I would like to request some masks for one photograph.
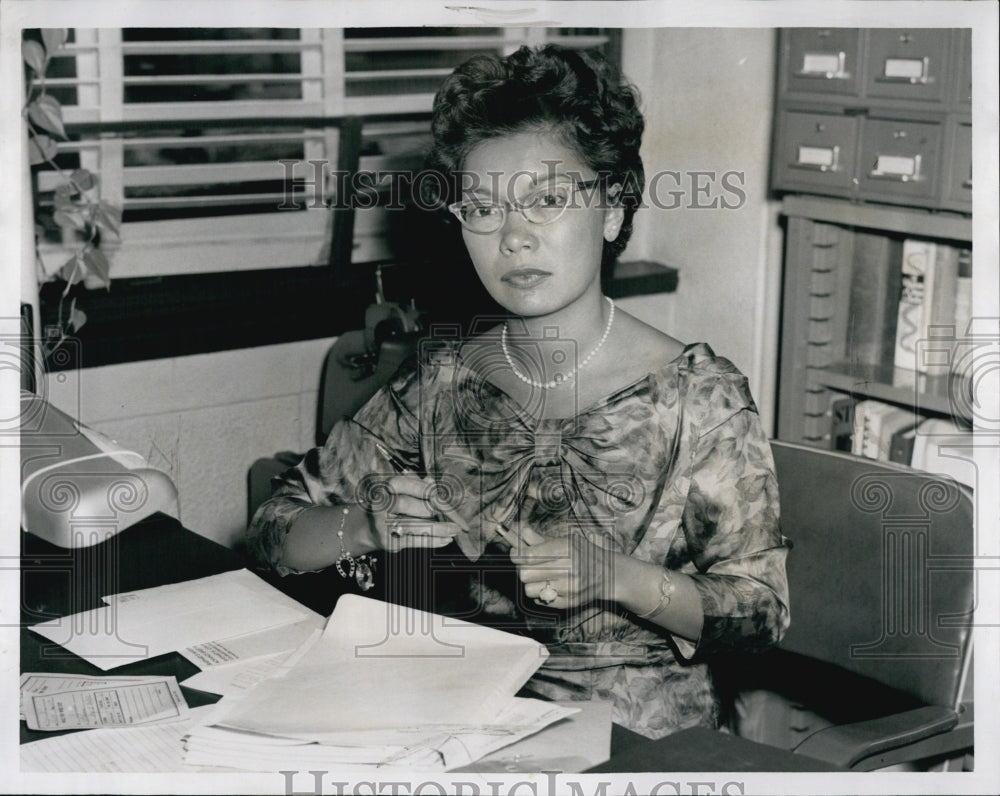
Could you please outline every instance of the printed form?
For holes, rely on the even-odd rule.
[[[47,731],[120,727],[126,727],[181,718],[187,714],[188,707],[175,678],[169,677],[128,678],[116,683],[113,678],[93,678],[100,684],[81,678],[73,678],[82,682],[67,690],[55,691],[46,688],[42,691],[29,692],[22,695],[21,704],[29,729]],[[37,689],[39,681],[47,679],[44,675],[26,674],[28,685]]]

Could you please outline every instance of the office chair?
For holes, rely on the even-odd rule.
[[[972,613],[975,599],[973,507],[970,490],[949,478],[836,452],[775,441],[772,445],[781,496],[781,526],[793,545],[788,557],[791,624],[778,650],[728,665],[748,667],[736,677],[780,696],[776,702],[791,705],[791,725],[784,740],[794,752],[860,771],[919,761],[922,766],[971,754],[974,734],[971,689]]]
[[[340,335],[327,352],[321,374],[317,406],[315,445],[323,445],[333,425],[340,419],[353,416],[396,372],[406,359],[416,352],[422,333],[416,310],[404,310],[392,303],[377,303],[367,308],[365,329],[349,331]],[[281,451],[272,456],[255,460],[248,473],[248,523],[261,503],[271,495],[271,479],[298,463],[304,453]]]

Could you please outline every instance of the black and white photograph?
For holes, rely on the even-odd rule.
[[[655,2],[651,0],[484,0],[473,5],[346,0],[0,0],[0,154],[4,175],[0,326],[0,461],[3,792],[539,796],[562,794],[1000,793],[1000,209],[999,5],[985,0]]]

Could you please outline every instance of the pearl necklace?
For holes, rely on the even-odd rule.
[[[615,312],[615,305],[611,297],[605,297],[610,308],[608,319],[602,335],[597,344],[581,362],[567,374],[558,374],[556,378],[547,382],[535,381],[518,369],[510,355],[507,343],[507,335],[508,327],[505,321],[501,331],[501,348],[507,363],[516,377],[530,386],[543,389],[552,389],[567,383],[573,379],[579,370],[585,367],[598,352],[608,338],[613,323]]]

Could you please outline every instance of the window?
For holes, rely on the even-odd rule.
[[[66,168],[85,167],[100,175],[102,198],[123,206],[122,243],[107,242],[113,280],[323,265],[329,261],[336,227],[330,210],[314,200],[317,195],[329,201],[334,186],[315,184],[316,162],[336,165],[343,117],[362,116],[361,170],[418,168],[427,140],[427,117],[436,88],[454,66],[476,52],[511,52],[520,45],[556,41],[568,46],[614,48],[610,33],[598,29],[448,28],[264,29],[260,28],[114,29],[76,29],[50,68],[47,86],[62,103],[69,141],[60,144],[58,162]],[[394,257],[384,211],[358,212],[350,243],[352,263],[374,262]],[[55,177],[44,169],[37,172],[36,195],[41,219],[52,199]],[[53,225],[41,252],[45,262],[66,260]]]

